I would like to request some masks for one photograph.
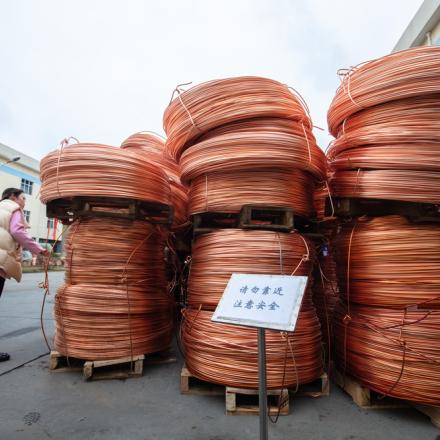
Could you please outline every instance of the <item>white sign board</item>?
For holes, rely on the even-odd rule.
[[[211,321],[286,331],[293,331],[295,327],[308,279],[309,278],[305,276],[240,274],[232,274],[227,286],[213,316]]]

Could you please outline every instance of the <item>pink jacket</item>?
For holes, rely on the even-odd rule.
[[[35,254],[40,254],[44,250],[26,231],[23,223],[21,213],[19,209],[12,214],[9,227],[9,231],[12,236],[23,248],[28,250]],[[0,277],[7,278],[7,276],[4,271],[0,268]]]

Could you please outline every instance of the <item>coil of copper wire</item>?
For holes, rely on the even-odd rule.
[[[289,169],[293,168],[309,172],[319,180],[323,180],[326,173],[326,161],[325,154],[317,145],[312,133],[304,131],[304,126],[296,122],[285,119],[261,118],[231,124],[212,130],[200,139],[199,143],[190,146],[182,155],[180,162],[182,169],[182,179],[185,183],[204,174],[220,171],[234,171],[253,170],[265,168]]]
[[[440,89],[440,71],[439,67],[440,47],[436,46],[424,46],[410,49],[394,53],[363,64],[347,71],[343,75],[342,83],[338,89],[328,111],[328,124],[331,133],[336,137],[344,121],[353,114],[363,109],[394,100],[418,96],[427,96],[438,93]]]
[[[440,173],[436,172],[404,170],[359,170],[355,171],[339,171],[334,174],[329,182],[330,189],[332,196],[345,197],[396,200],[429,203],[436,204],[440,203]]]
[[[402,99],[367,108],[351,115],[343,124],[337,137],[328,153],[335,156],[344,150],[360,146],[407,144],[415,143],[420,144],[431,144],[440,142],[440,93],[432,95]]]
[[[164,251],[164,236],[159,233],[157,228],[146,222],[115,218],[86,218],[77,220],[70,226],[65,238],[66,266],[65,279],[70,284],[106,284],[112,286],[145,284],[144,289],[152,292],[158,288],[162,288],[165,284]],[[148,255],[148,264],[144,263]]]
[[[295,121],[301,121],[307,130],[311,129],[311,123],[306,105],[300,96],[293,92],[285,85],[270,79],[248,76],[209,81],[193,87],[182,93],[180,89],[176,87],[177,97],[173,99],[164,114],[164,129],[168,137],[166,144],[167,149],[177,160],[189,144],[194,143],[194,139],[217,127],[236,121],[259,117],[271,117],[289,119]]]
[[[314,210],[312,198],[314,188],[313,177],[301,171],[293,169],[289,171],[279,170],[262,170],[234,172],[216,172],[195,178],[191,183],[189,193],[189,214],[204,212],[239,212],[243,205],[249,204],[260,205],[270,205],[293,208],[296,215],[307,217],[314,217]]]
[[[440,310],[401,310],[353,305],[349,309],[341,302],[335,310],[336,360],[340,370],[353,377],[372,390],[385,395],[429,405],[440,406]]]
[[[170,187],[165,173],[156,165],[150,162],[140,154],[118,148],[105,145],[83,143],[66,146],[50,153],[43,158],[40,165],[40,175],[42,183],[40,197],[43,204],[55,199],[79,196],[93,196],[126,198],[170,204]]]
[[[212,312],[194,309],[185,309],[182,332],[182,340],[184,345],[186,366],[196,377],[214,383],[243,388],[258,389],[258,346],[256,329],[232,325],[219,324],[211,321]],[[320,339],[319,322],[309,300],[306,300],[300,312],[294,333],[283,333],[266,330],[266,354],[267,386],[271,389],[310,382],[318,378],[322,373],[323,368],[320,347]]]
[[[187,303],[192,307],[196,308],[201,306],[205,309],[214,310],[230,278],[233,273],[277,274],[291,275],[309,275],[312,268],[312,261],[314,257],[314,249],[307,241],[296,232],[288,233],[280,233],[269,231],[230,229],[218,229],[220,230],[199,236],[193,244],[192,256],[188,286],[188,296]]]
[[[155,134],[147,132],[140,132],[129,137],[121,144],[121,148],[142,154],[144,158],[160,167],[166,174],[169,181],[171,193],[171,202],[174,207],[174,226],[178,226],[183,224],[188,221],[187,207],[188,197],[186,187],[181,184],[180,174],[180,165],[169,155],[165,149],[165,141]]]
[[[337,260],[341,293],[352,303],[382,307],[397,308],[404,308],[411,305],[432,306],[440,307],[440,224],[414,224],[399,215],[373,218],[362,218],[353,223],[345,224],[339,234],[334,238],[335,254]]]
[[[55,300],[55,315],[56,325],[55,348],[63,355],[93,360],[118,358],[154,352],[168,348],[171,340],[173,324],[173,301],[168,292],[165,274],[164,250],[166,235],[157,228],[145,222],[126,219],[125,218],[85,218],[77,220],[71,225],[66,240],[66,284],[58,290]]]

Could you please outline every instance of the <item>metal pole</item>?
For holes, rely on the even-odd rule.
[[[259,356],[258,360],[259,376],[259,404],[260,426],[260,440],[268,440],[268,426],[267,419],[268,419],[266,380],[266,373],[265,338],[265,328],[258,328],[258,350]]]

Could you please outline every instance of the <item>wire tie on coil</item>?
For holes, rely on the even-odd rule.
[[[307,145],[308,150],[309,160],[310,164],[312,162],[312,158],[310,146],[309,140],[307,135],[306,132],[303,122],[301,120],[301,125],[303,130]]]

